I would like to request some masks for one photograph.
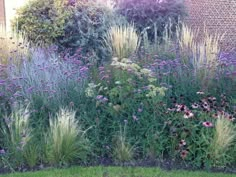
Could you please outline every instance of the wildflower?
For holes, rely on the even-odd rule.
[[[166,110],[171,111],[175,111],[177,109],[173,108],[169,108]]]
[[[188,119],[189,118],[193,117],[195,115],[190,111],[185,111],[184,116],[184,118]]]
[[[199,95],[201,95],[206,94],[202,91],[195,92]]]
[[[138,108],[138,112],[142,112],[144,110],[142,108]]]
[[[209,128],[209,127],[213,127],[213,124],[211,122],[207,121],[205,122],[203,122],[202,125]]]
[[[175,110],[178,112],[188,111],[187,110],[187,106],[186,106],[182,104],[178,105],[180,104],[176,104],[177,109]]]
[[[186,145],[186,141],[185,140],[181,140],[179,143],[180,148],[181,147]]]
[[[6,153],[4,149],[0,149],[0,155],[2,155]]]
[[[120,85],[122,83],[120,81],[116,81],[115,83],[116,85]]]
[[[134,121],[137,121],[138,120],[137,116],[134,115],[132,116]]]
[[[104,103],[108,101],[108,98],[104,97],[103,96],[102,102]]]
[[[188,151],[186,150],[182,150],[181,153],[181,158],[184,159],[187,157],[188,153]]]
[[[194,103],[193,105],[192,103],[192,108],[195,109],[196,109],[200,106],[196,103]]]
[[[95,98],[98,100],[99,100],[103,99],[103,95],[99,95]]]
[[[215,113],[211,116],[214,118],[219,118],[219,114],[217,113]]]
[[[234,121],[235,119],[232,115],[228,115],[230,116],[227,116],[227,119],[230,121]]]

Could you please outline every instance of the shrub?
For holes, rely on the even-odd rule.
[[[184,15],[184,9],[183,4],[176,0],[167,0],[163,1],[149,0],[128,0],[124,1],[118,1],[118,13],[124,15],[130,23],[134,23],[137,28],[140,32],[144,30],[145,28],[150,27],[149,31],[148,32],[149,36],[153,36],[154,32],[154,26],[152,25],[156,24],[157,26],[158,31],[157,32],[158,36],[161,36],[164,30],[164,27],[167,21],[168,21],[170,17],[175,25],[176,24],[178,20],[179,17],[183,17]]]
[[[106,38],[106,42],[108,47],[110,47],[113,52],[113,56],[116,57],[120,58],[118,59],[126,58],[130,57],[137,49],[138,48],[139,38],[133,25],[125,25],[121,26],[113,26],[108,32]]]
[[[107,47],[106,47],[104,43],[104,39],[108,30],[111,25],[116,23],[116,21],[119,21],[119,18],[115,16],[115,14],[107,8],[96,3],[90,2],[78,4],[73,10],[71,18],[67,20],[64,29],[65,35],[57,38],[57,44],[59,45],[59,49],[62,50],[67,49],[71,49],[70,53],[74,53],[78,48],[81,48],[83,53],[95,54],[95,56],[99,58],[101,62],[102,61],[109,58],[111,54]]]
[[[67,6],[64,4],[65,0],[34,0],[29,2],[17,11],[17,17],[14,22],[13,26],[20,31],[24,32],[25,36],[29,42],[33,45],[46,45],[54,43],[56,38],[60,36],[64,35],[64,28],[66,20],[70,17],[70,6]]]
[[[84,158],[85,152],[85,150],[88,150],[86,146],[86,140],[84,136],[85,133],[82,129],[78,122],[75,118],[75,112],[67,109],[61,109],[58,113],[55,119],[51,118],[50,121],[50,125],[48,134],[46,136],[46,147],[47,145],[46,154],[47,158],[49,162],[55,165],[60,165],[60,164],[64,165],[74,161],[76,159],[80,158]]]

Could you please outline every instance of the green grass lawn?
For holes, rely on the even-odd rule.
[[[203,172],[178,171],[164,171],[158,168],[133,168],[129,167],[125,168],[117,167],[91,167],[87,168],[79,167],[73,167],[75,168],[63,169],[54,169],[43,171],[35,172],[19,173],[4,175],[0,175],[2,177],[236,177],[236,174],[211,173]]]

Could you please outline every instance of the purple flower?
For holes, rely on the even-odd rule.
[[[98,100],[102,100],[104,98],[103,95],[99,95],[95,98]]]
[[[0,149],[0,155],[4,155],[6,152],[4,149]]]
[[[138,112],[142,112],[144,110],[142,108],[138,108]]]
[[[102,100],[103,102],[107,102],[108,100],[108,98],[104,97]]]
[[[136,115],[134,115],[132,116],[134,121],[137,121],[138,119]]]

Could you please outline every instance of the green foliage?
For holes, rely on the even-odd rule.
[[[24,155],[23,155],[27,165],[31,168],[33,168],[38,163],[39,155],[38,144],[36,143],[34,144],[30,143],[32,144],[28,145],[24,153]]]
[[[22,31],[29,42],[33,45],[46,45],[54,43],[57,37],[64,35],[64,28],[66,20],[71,16],[70,6],[65,5],[63,0],[34,0],[29,2],[17,11],[17,17],[14,22],[13,25],[17,30]]]

